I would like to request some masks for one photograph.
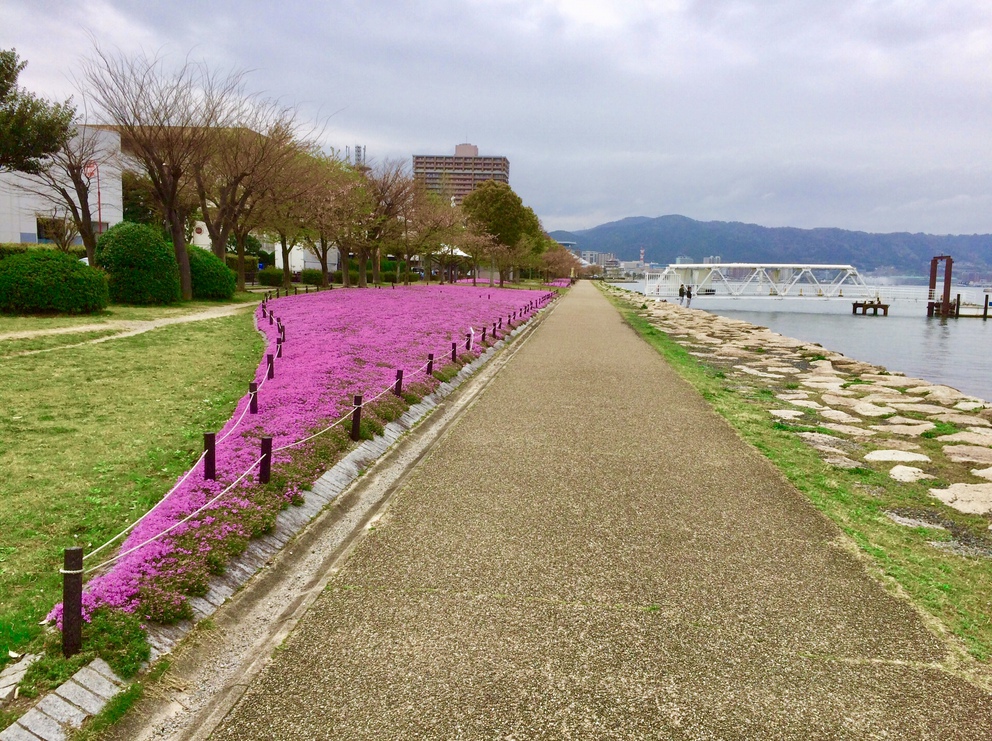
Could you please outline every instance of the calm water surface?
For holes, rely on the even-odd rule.
[[[769,328],[781,334],[808,342],[813,342],[852,358],[883,366],[892,371],[954,387],[967,394],[992,402],[992,320],[984,321],[980,318],[941,319],[927,318],[925,301],[896,300],[892,302],[889,316],[852,316],[850,301],[813,299],[730,299],[718,297],[698,296],[692,301],[692,307]],[[629,290],[644,292],[642,283],[620,284]]]

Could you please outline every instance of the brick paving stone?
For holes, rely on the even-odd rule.
[[[38,741],[39,737],[33,734],[20,725],[16,723],[0,732],[0,741]]]
[[[105,700],[77,683],[70,680],[55,690],[55,694],[75,705],[79,707],[87,713],[93,715],[99,712],[105,704]]]
[[[57,721],[47,715],[40,710],[36,708],[29,711],[18,719],[18,723],[40,738],[46,741],[65,741],[68,735],[65,727]]]
[[[72,679],[93,693],[107,700],[117,694],[120,688],[112,682],[87,666],[80,669],[73,675]]]
[[[48,694],[36,706],[47,715],[62,724],[74,728],[79,728],[88,716],[84,711],[55,694]]]

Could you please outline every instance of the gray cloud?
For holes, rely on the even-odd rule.
[[[251,86],[300,105],[307,116],[327,118],[326,143],[341,148],[362,142],[376,159],[449,151],[463,139],[511,159],[511,184],[550,228],[582,228],[625,216],[681,213],[694,218],[751,221],[768,225],[837,226],[874,231],[992,232],[992,7],[976,1],[946,0],[925,3],[800,0],[647,0],[614,4],[591,0],[341,1],[323,7],[291,1],[274,7],[262,2],[150,3],[128,0],[84,0],[80,3],[7,0],[0,9],[0,47],[15,46],[30,65],[22,81],[43,95],[64,96],[77,54],[87,52],[86,27],[105,44],[205,58],[212,66],[251,68]]]

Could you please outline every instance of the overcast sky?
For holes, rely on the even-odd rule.
[[[54,99],[71,94],[73,69],[92,48],[91,34],[108,48],[153,53],[160,50],[178,62],[189,52],[216,69],[248,68],[250,87],[299,105],[308,118],[327,118],[325,143],[338,149],[363,143],[370,159],[453,153],[456,143],[474,142],[482,154],[509,157],[511,185],[549,230],[586,228],[625,217],[679,214],[702,220],[735,220],[765,225],[945,233],[992,233],[992,2],[985,0],[334,0],[328,3],[244,0],[1,0],[0,48],[15,48],[28,65],[19,82],[34,92]]]

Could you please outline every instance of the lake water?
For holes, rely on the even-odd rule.
[[[692,307],[769,328],[781,334],[804,341],[813,342],[852,358],[883,366],[889,370],[947,385],[986,400],[992,400],[992,322],[976,318],[943,319],[927,317],[925,302],[904,302],[894,306],[889,316],[852,316],[850,300],[793,299],[789,300],[712,298],[703,296],[693,298]],[[638,284],[625,284],[632,290],[638,290]]]

